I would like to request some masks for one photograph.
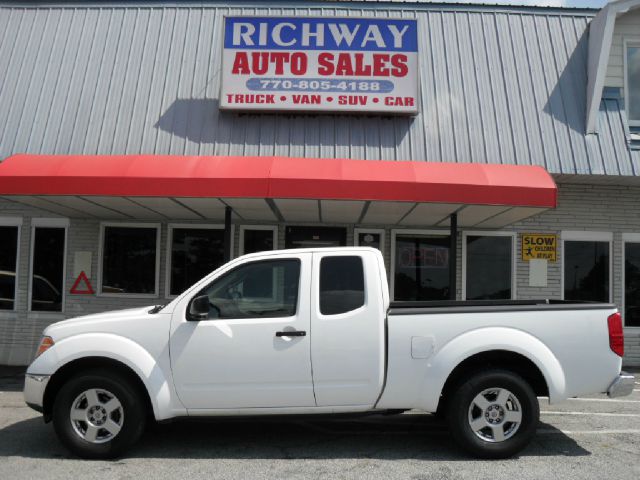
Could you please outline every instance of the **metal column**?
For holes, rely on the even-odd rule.
[[[231,207],[227,206],[225,208],[225,216],[224,239],[224,261],[225,263],[231,260],[232,256],[231,247],[232,243],[231,232],[231,221],[232,211]]]
[[[450,215],[450,241],[449,264],[449,283],[450,287],[449,292],[449,300],[456,300],[456,290],[457,284],[456,280],[457,266],[457,212]]]

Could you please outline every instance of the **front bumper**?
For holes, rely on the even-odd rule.
[[[630,395],[633,391],[635,380],[634,376],[626,372],[621,372],[617,378],[612,382],[607,391],[607,395],[612,398]]]
[[[50,375],[40,375],[27,373],[25,376],[24,399],[28,406],[39,412],[43,412],[43,399],[45,390],[50,378]]]

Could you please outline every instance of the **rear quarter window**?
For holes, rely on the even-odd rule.
[[[362,258],[358,256],[329,256],[322,258],[320,264],[320,314],[325,315],[334,315],[348,312],[363,306],[365,301],[364,280],[364,272]]]

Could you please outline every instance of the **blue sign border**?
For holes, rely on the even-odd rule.
[[[405,52],[418,53],[418,28],[416,19],[410,19],[351,17],[265,17],[229,16],[225,18],[224,49],[305,51],[313,50],[332,51],[369,51],[392,52]],[[267,35],[266,45],[249,45],[242,43],[238,45],[233,45],[233,25],[238,22],[249,23],[255,27],[255,33],[253,37],[257,39],[258,35],[259,24],[266,24],[269,33],[277,24],[287,23],[295,27],[288,26],[279,32],[284,43],[296,42],[291,45],[278,45]],[[319,46],[314,43],[315,36],[308,46],[301,46],[302,26],[309,23],[315,32],[318,24],[345,24],[350,31],[357,29],[351,46],[336,43],[328,28],[324,32],[324,46]],[[378,26],[386,47],[378,47],[374,41],[368,41],[363,48],[362,44],[367,30],[370,25]],[[387,27],[393,25],[400,30],[409,27],[403,36],[403,45],[398,48],[394,47],[394,37]]]

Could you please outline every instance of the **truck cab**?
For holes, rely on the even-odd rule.
[[[190,414],[206,414],[225,409],[262,409],[284,408],[288,411],[308,411],[317,407],[338,407],[347,410],[372,408],[380,394],[384,380],[385,322],[388,299],[381,256],[371,249],[346,248],[335,251],[321,249],[303,252],[293,250],[277,253],[253,254],[227,266],[213,279],[199,283],[180,297],[172,310],[170,339],[171,363],[177,395]]]

